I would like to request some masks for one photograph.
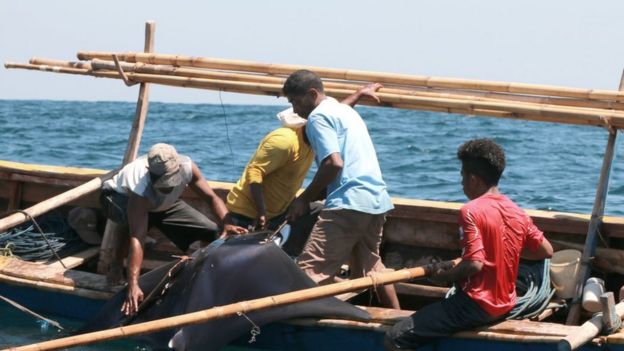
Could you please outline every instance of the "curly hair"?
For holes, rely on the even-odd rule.
[[[314,88],[320,92],[324,92],[322,80],[320,78],[317,74],[311,71],[307,70],[299,70],[294,72],[288,77],[283,86],[282,90],[285,96],[298,95],[302,95],[306,93],[310,88]]]
[[[478,176],[489,186],[493,186],[497,185],[502,174],[505,168],[505,157],[503,148],[491,139],[483,138],[485,139],[476,139],[468,141],[463,144],[458,148],[457,157],[461,160],[464,171]]]

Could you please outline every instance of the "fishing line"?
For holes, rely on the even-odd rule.
[[[231,156],[231,164],[233,173],[235,171],[234,160],[234,156],[231,144],[229,133],[229,129],[227,116],[223,102],[221,93],[223,91],[219,90],[219,98],[225,123],[226,131],[226,135],[229,149]]]

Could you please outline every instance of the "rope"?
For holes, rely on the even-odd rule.
[[[256,342],[256,336],[260,335],[261,334],[261,330],[259,326],[254,323],[244,312],[237,312],[237,316],[242,316],[247,319],[252,326],[252,328],[250,332],[251,336],[249,340],[248,341],[249,344]]]
[[[16,210],[9,213],[18,212],[23,214],[34,223],[29,226],[22,226],[13,228],[6,232],[0,233],[0,247],[5,247],[0,250],[0,255],[9,256],[16,256],[24,260],[32,261],[43,260],[48,260],[54,257],[58,260],[65,269],[67,269],[57,252],[69,248],[80,242],[76,234],[69,226],[60,215],[47,215],[39,219],[43,225],[42,226],[28,213],[22,210]],[[43,226],[47,231],[42,230]]]
[[[1,295],[0,296],[0,300],[2,300],[5,302],[21,311],[31,315],[47,323],[56,327],[61,330],[65,329],[57,322],[53,320],[44,317],[27,308],[12,300]]]
[[[507,319],[523,319],[535,317],[541,313],[546,307],[556,291],[551,288],[550,277],[550,259],[540,261],[528,261],[520,263],[516,283],[516,291],[518,296],[516,305],[510,312]]]
[[[518,275],[516,281],[516,289],[517,299],[516,304],[508,314],[507,319],[528,319],[539,315],[547,307],[555,292],[551,287],[550,278],[550,260],[546,259],[542,261],[521,261],[518,270]],[[455,287],[452,287],[447,293],[446,298],[455,294]]]

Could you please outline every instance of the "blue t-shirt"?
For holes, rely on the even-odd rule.
[[[306,124],[306,134],[315,153],[317,166],[327,157],[333,153],[339,153],[343,161],[343,168],[336,179],[328,185],[325,209],[349,209],[371,214],[384,213],[394,208],[382,177],[375,150],[366,126],[359,114],[351,107],[328,97],[321,102],[311,113]]]

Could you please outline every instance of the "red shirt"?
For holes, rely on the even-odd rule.
[[[459,282],[461,288],[491,316],[496,317],[508,312],[515,306],[516,300],[515,284],[518,272],[519,259],[521,251],[524,247],[534,250],[538,248],[544,238],[543,234],[533,223],[531,218],[520,208],[504,195],[486,194],[469,202],[461,208],[459,222],[461,229],[462,260],[483,262],[483,267],[481,271]]]

